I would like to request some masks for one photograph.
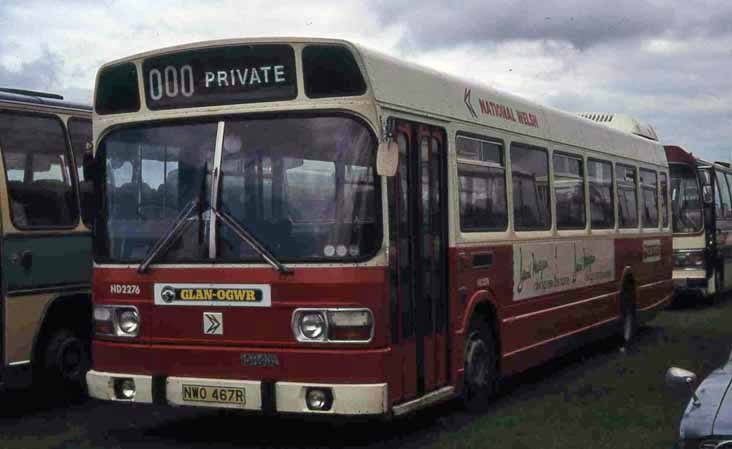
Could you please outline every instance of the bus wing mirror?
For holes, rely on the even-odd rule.
[[[83,174],[85,180],[94,180],[94,165],[95,167],[94,155],[92,149],[92,145],[88,142],[83,155],[82,166]]]
[[[666,371],[665,379],[667,386],[673,389],[688,389],[692,395],[693,404],[696,406],[702,405],[695,391],[695,385],[697,381],[697,376],[692,372],[676,367],[671,367]]]
[[[705,204],[712,204],[714,199],[713,198],[712,186],[710,185],[704,185],[702,190],[703,196],[703,200]]]
[[[380,144],[377,151],[377,159],[376,163],[377,167],[377,174],[381,176],[392,177],[396,174],[399,161],[399,146],[395,141],[388,139]]]

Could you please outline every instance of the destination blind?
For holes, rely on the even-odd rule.
[[[143,68],[146,101],[149,109],[154,110],[293,99],[297,94],[294,49],[287,45],[250,45],[223,47],[195,50],[150,58],[144,61]]]

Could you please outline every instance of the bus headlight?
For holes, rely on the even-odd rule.
[[[328,388],[308,388],[306,391],[306,405],[309,410],[320,411],[326,411],[331,409],[333,401],[332,391]]]
[[[127,335],[132,336],[136,336],[139,328],[139,316],[137,310],[133,309],[122,310],[119,314],[119,319],[118,319],[120,331]]]
[[[134,379],[126,378],[120,379],[114,379],[114,387],[115,395],[118,399],[127,400],[131,400],[135,398],[136,392],[136,387]]]
[[[704,250],[700,249],[696,250],[678,250],[674,251],[674,268],[691,269],[703,269],[705,266],[705,255]]]
[[[322,313],[318,312],[309,312],[301,314],[299,321],[299,329],[302,336],[309,340],[322,340],[325,335],[326,325],[325,319]]]
[[[133,338],[138,336],[140,327],[140,317],[137,308],[133,306],[103,305],[95,305],[93,311],[94,330],[95,335],[102,336]]]
[[[296,339],[301,342],[346,343],[365,343],[370,342],[373,336],[374,323],[372,312],[368,309],[344,309],[299,309],[294,312],[292,322],[293,331]]]

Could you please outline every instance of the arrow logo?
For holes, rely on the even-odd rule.
[[[478,118],[478,117],[471,103],[471,89],[467,88],[465,88],[464,98],[464,102],[469,111],[473,118]]]
[[[223,335],[223,319],[221,313],[209,313],[203,312],[203,328],[204,334],[211,335]]]

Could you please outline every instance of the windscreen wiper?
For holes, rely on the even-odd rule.
[[[173,241],[185,231],[192,221],[189,220],[193,213],[199,211],[201,205],[199,199],[193,199],[187,204],[179,214],[171,227],[153,246],[148,252],[143,260],[138,267],[138,273],[143,274],[147,272],[151,263],[154,259],[168,250]]]
[[[225,211],[212,208],[213,212],[219,220],[228,226],[240,239],[244,241],[250,246],[263,258],[282,274],[293,274],[293,272],[280,262],[276,258],[269,250],[256,239],[252,234]]]

